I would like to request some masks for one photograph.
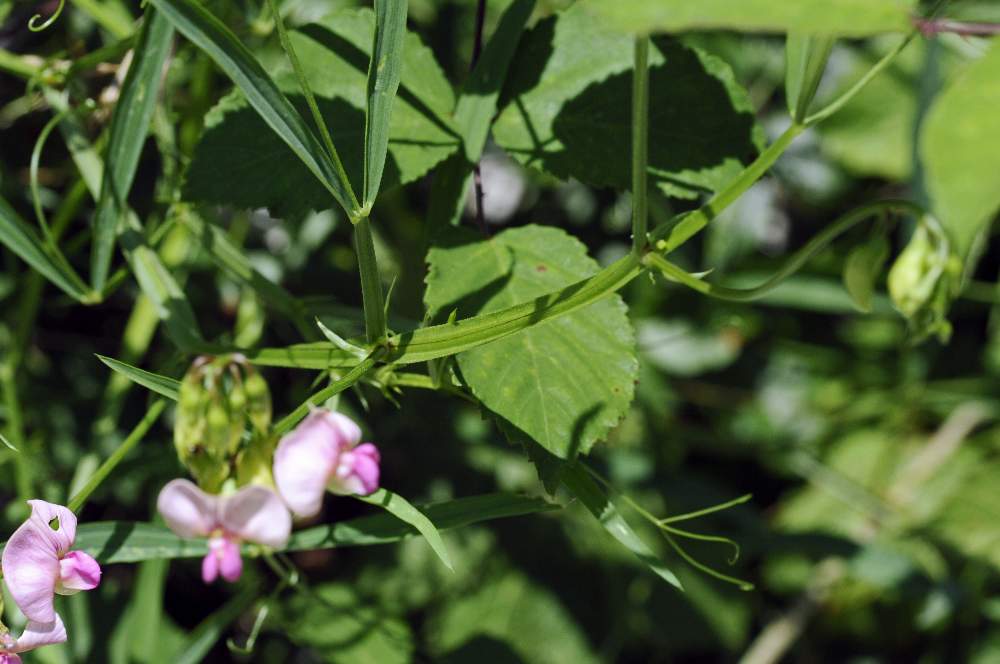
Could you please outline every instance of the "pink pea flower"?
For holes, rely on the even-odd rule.
[[[361,438],[361,432],[357,424],[344,415],[323,409],[316,409],[293,430],[281,439],[275,453],[273,473],[276,485],[281,496],[292,511],[299,516],[308,517],[319,513],[325,490],[342,495],[369,495],[379,488],[380,454],[373,443],[358,444]]]
[[[257,485],[246,486],[234,494],[222,496],[207,494],[190,481],[183,479],[174,479],[160,491],[157,503],[158,510],[171,530],[183,537],[207,537],[209,550],[202,562],[202,577],[205,583],[213,583],[220,574],[226,581],[235,582],[240,578],[243,566],[239,545],[245,541],[279,549],[287,543],[291,529],[291,516],[279,497],[270,489]]]
[[[21,664],[22,661],[18,654],[46,645],[61,643],[67,641],[67,634],[64,624],[59,616],[55,614],[55,619],[50,623],[43,624],[29,620],[22,635],[16,641],[7,631],[0,635],[0,664]]]
[[[14,532],[3,551],[2,562],[3,575],[14,601],[29,620],[40,625],[51,625],[58,620],[54,605],[54,594],[70,595],[95,588],[101,580],[101,568],[94,558],[80,551],[69,551],[75,540],[77,518],[68,508],[39,500],[30,500],[31,516]]]

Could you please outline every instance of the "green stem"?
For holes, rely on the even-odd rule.
[[[706,295],[724,300],[742,302],[756,300],[766,295],[799,270],[814,256],[829,245],[835,239],[859,223],[885,210],[900,209],[919,216],[924,214],[923,209],[914,203],[899,199],[893,199],[869,203],[847,213],[826,227],[802,248],[790,257],[778,271],[762,284],[752,288],[738,289],[712,284],[696,277],[669,261],[660,254],[650,253],[644,256],[643,263],[652,268],[659,269],[668,278]]]
[[[373,237],[369,218],[365,217],[358,220],[354,227],[355,245],[359,266],[367,340],[371,344],[375,344],[385,337],[387,330],[384,296],[375,253]]]
[[[9,362],[0,367],[0,390],[3,394],[3,402],[7,417],[7,437],[11,443],[18,451],[13,457],[15,465],[15,482],[18,498],[23,501],[33,498],[30,461],[26,456],[28,452],[24,435],[20,404],[17,391],[15,365]]]
[[[0,70],[19,77],[30,80],[39,75],[44,70],[44,64],[41,59],[34,56],[21,56],[4,49],[0,49]]]
[[[353,209],[347,211],[353,222],[359,213],[360,206],[345,169],[333,142],[326,123],[319,109],[313,93],[289,37],[278,7],[276,0],[267,0],[275,23],[281,45],[291,64],[315,123],[319,131],[325,147],[334,164],[337,176],[341,181],[343,188],[349,195]]]
[[[649,72],[648,61],[649,37],[644,35],[635,37],[632,103],[632,231],[633,251],[640,254],[647,246],[648,193],[648,173],[649,91]]]
[[[684,216],[679,223],[671,228],[661,226],[654,230],[652,237],[657,250],[663,253],[670,253],[700,231],[721,212],[735,201],[765,174],[796,138],[806,127],[793,122],[784,133],[723,189],[697,210]]]
[[[136,445],[148,431],[163,411],[167,403],[165,399],[159,399],[152,404],[145,415],[126,438],[112,454],[95,472],[84,486],[69,500],[68,507],[72,512],[78,512],[88,498]]]
[[[822,109],[807,117],[802,124],[809,127],[829,117],[841,109],[873,79],[887,67],[909,44],[918,33],[914,31],[909,34],[894,48],[882,58],[863,76],[850,88]]]
[[[307,400],[288,415],[275,424],[274,433],[280,436],[289,431],[302,419],[309,413],[310,409],[345,390],[360,380],[377,362],[381,353],[374,353],[357,365],[345,375],[327,387],[312,395]]]

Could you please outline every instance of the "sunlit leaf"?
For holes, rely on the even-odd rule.
[[[569,314],[543,322],[511,336],[458,354],[457,363],[473,394],[487,407],[558,456],[566,459],[587,451],[619,422],[632,398],[638,369],[634,336],[623,301],[616,294]],[[524,302],[589,277],[599,269],[580,242],[560,230],[551,227],[529,226],[505,231],[490,239],[434,248],[428,253],[429,270],[425,300],[432,315],[439,320],[456,308],[460,317],[488,312]]]
[[[1000,103],[1000,42],[996,42],[983,58],[969,65],[968,69],[936,99],[923,125],[919,147],[926,170],[927,185],[935,212],[950,236],[957,254],[965,258],[977,236],[1000,208],[1000,189],[997,185],[997,174],[1000,170]]]
[[[698,0],[694,2],[687,0],[586,0],[585,4],[588,11],[622,29],[640,32],[674,32],[713,29],[774,32],[798,31],[825,34],[829,33],[855,37],[884,32],[905,31],[911,27],[910,18],[915,3],[911,0],[738,0]]]

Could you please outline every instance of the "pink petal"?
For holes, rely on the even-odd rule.
[[[14,532],[3,551],[2,562],[2,571],[9,590],[15,602],[28,619],[41,623],[52,623],[56,618],[53,602],[56,584],[60,574],[59,548],[67,539],[65,529],[67,525],[75,535],[75,517],[67,518],[63,515],[59,520],[59,531],[54,531],[49,524],[54,510],[48,509],[49,504],[42,501],[29,501],[32,505],[32,515]]]
[[[22,664],[22,660],[18,655],[9,653],[0,653],[0,664]]]
[[[219,558],[214,551],[210,549],[209,553],[202,559],[202,578],[204,583],[209,584],[213,583],[219,575]]]
[[[222,575],[225,580],[232,583],[238,581],[242,573],[243,565],[239,547],[237,543],[230,539],[226,538],[222,547],[219,567]]]
[[[231,495],[221,499],[220,522],[226,533],[234,535],[241,540],[253,542],[274,548],[281,548],[286,544],[290,534],[292,523],[291,516],[281,499],[270,489],[257,485],[250,485]]]
[[[175,479],[165,485],[158,496],[157,507],[170,529],[181,537],[206,537],[219,527],[217,516],[218,498],[204,492],[193,483],[185,479]]]
[[[332,492],[343,495],[355,494],[360,495],[369,495],[378,489],[380,474],[380,455],[376,447],[371,443],[365,443],[349,451],[341,454],[341,458],[335,478],[330,482],[329,488]]]
[[[71,551],[60,560],[60,578],[56,587],[56,592],[63,595],[70,595],[83,590],[90,590],[98,586],[102,574],[100,566],[94,558],[82,551]]]
[[[316,410],[280,441],[274,456],[274,476],[276,485],[283,500],[294,513],[301,516],[313,516],[319,512],[327,483],[337,467],[341,451],[354,445],[360,437],[360,430],[355,423],[345,416],[325,410]]]
[[[46,535],[59,556],[65,554],[72,546],[75,540],[77,524],[77,517],[66,507],[40,500],[30,500],[26,502],[32,507],[32,514],[30,519],[34,519],[49,526],[48,529],[41,529]]]
[[[10,652],[15,653],[25,652],[42,646],[67,642],[67,632],[62,620],[58,614],[54,614],[54,620],[44,623],[29,620],[22,634],[17,640]],[[19,659],[10,661],[21,661]]]

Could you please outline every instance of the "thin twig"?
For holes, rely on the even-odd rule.
[[[490,235],[485,219],[483,208],[483,201],[484,197],[480,164],[482,160],[478,160],[473,169],[474,179],[475,205],[475,219],[478,229],[486,236]],[[486,0],[478,0],[476,18],[473,49],[470,65],[470,73],[475,67],[481,54],[486,10]]]

